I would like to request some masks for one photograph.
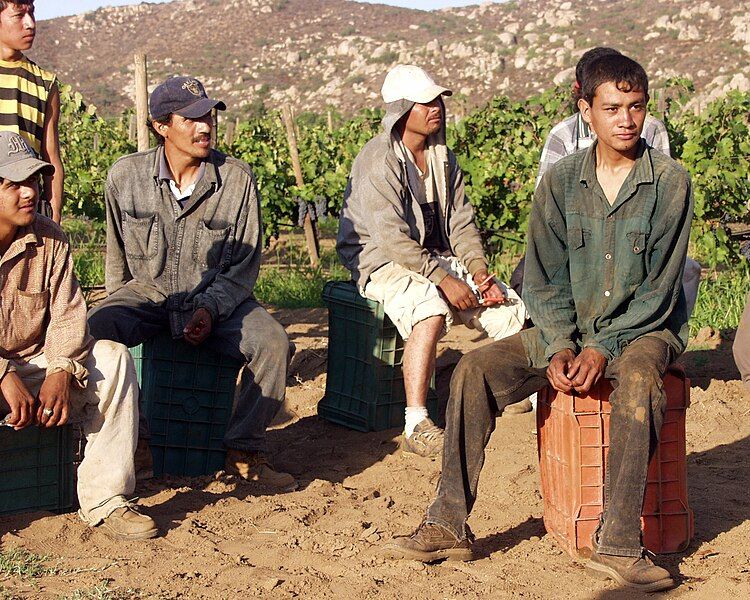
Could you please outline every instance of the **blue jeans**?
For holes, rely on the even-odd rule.
[[[224,438],[226,448],[256,452],[266,452],[266,430],[284,401],[290,346],[285,330],[267,311],[254,300],[247,300],[238,306],[228,319],[214,323],[211,334],[204,343],[210,349],[244,362],[236,404]],[[169,313],[165,306],[146,299],[126,287],[119,290],[89,312],[89,327],[94,338],[114,340],[132,347],[144,342],[158,333],[169,329]],[[147,425],[142,421],[139,427],[140,436],[147,438]]]

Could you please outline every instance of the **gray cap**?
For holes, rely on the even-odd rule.
[[[15,182],[21,182],[39,172],[45,175],[51,175],[54,171],[53,165],[37,158],[36,154],[29,146],[25,139],[15,132],[1,131],[0,136],[0,177]]]

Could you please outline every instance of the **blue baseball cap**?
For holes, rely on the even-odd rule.
[[[155,88],[151,94],[149,101],[149,111],[152,119],[161,118],[170,114],[176,114],[191,119],[196,119],[208,114],[212,109],[227,110],[224,102],[209,98],[201,82],[194,78],[186,77],[174,77],[167,80]]]

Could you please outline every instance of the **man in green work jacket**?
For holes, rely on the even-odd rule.
[[[613,381],[610,445],[604,512],[593,540],[594,550],[588,566],[589,574],[609,577],[626,586],[652,592],[674,585],[668,571],[652,564],[641,545],[640,519],[649,460],[661,427],[666,401],[660,380],[668,365],[684,350],[687,339],[686,303],[681,284],[693,210],[690,179],[678,164],[640,139],[648,100],[648,79],[642,67],[627,57],[614,55],[599,58],[590,68],[579,105],[583,118],[597,134],[595,145],[560,160],[543,177],[536,191],[529,225],[523,298],[536,326],[465,355],[454,371],[448,408],[441,481],[435,499],[421,525],[408,537],[397,538],[386,546],[389,556],[430,562],[444,558],[472,560],[471,534],[465,522],[474,504],[486,446],[500,410],[550,384],[558,391],[585,394],[603,376]]]

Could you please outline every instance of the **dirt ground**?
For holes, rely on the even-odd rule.
[[[117,543],[99,531],[87,529],[74,515],[27,514],[0,518],[3,549],[18,546],[49,557],[47,564],[57,572],[32,581],[0,576],[0,598],[242,598],[573,598],[605,600],[639,597],[587,576],[581,563],[571,560],[544,530],[532,414],[501,417],[488,449],[477,505],[470,521],[482,558],[472,563],[446,563],[430,566],[381,558],[380,549],[389,537],[413,530],[432,496],[441,463],[400,454],[398,430],[364,434],[333,425],[316,417],[316,405],[325,390],[327,331],[325,308],[275,312],[297,346],[288,392],[287,422],[268,434],[277,465],[297,476],[301,489],[280,496],[225,476],[154,480],[141,484],[136,491],[144,508],[157,522],[163,536],[143,543]],[[750,399],[742,390],[731,356],[731,341],[706,335],[681,359],[692,381],[692,404],[688,412],[688,460],[691,506],[695,514],[695,539],[685,553],[658,557],[679,576],[679,587],[663,595],[669,598],[750,598],[750,469]],[[457,328],[441,343],[437,386],[444,395],[450,374],[461,353],[486,342],[464,328]],[[109,596],[92,590],[111,589]]]

